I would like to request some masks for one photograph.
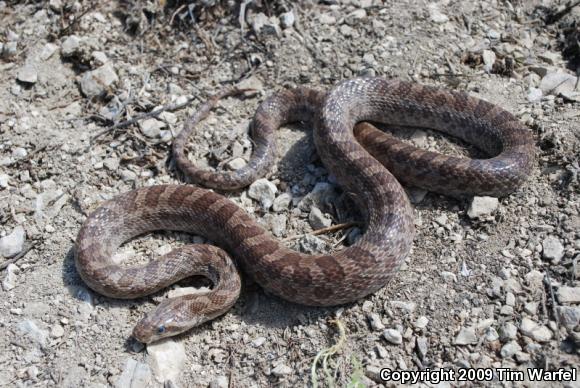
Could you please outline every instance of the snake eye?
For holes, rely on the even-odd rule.
[[[164,333],[166,329],[164,325],[160,325],[157,330],[159,334],[160,334]]]

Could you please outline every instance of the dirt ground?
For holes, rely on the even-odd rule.
[[[319,386],[397,386],[398,382],[380,381],[380,369],[404,370],[494,368],[494,381],[419,382],[417,386],[580,386],[577,381],[530,382],[500,381],[499,367],[521,372],[531,368],[572,370],[580,365],[580,270],[577,262],[580,250],[579,181],[580,118],[578,85],[580,5],[567,10],[565,1],[450,1],[366,0],[201,2],[143,2],[51,0],[47,1],[0,1],[0,300],[0,386],[119,387],[205,387],[309,386],[314,363]],[[259,102],[276,90],[302,85],[323,89],[351,76],[393,77],[463,91],[506,108],[530,127],[538,149],[537,164],[529,180],[519,190],[496,203],[454,199],[408,187],[414,207],[417,231],[412,252],[400,272],[385,288],[361,301],[338,308],[306,308],[271,296],[246,278],[241,299],[223,316],[164,343],[146,347],[131,338],[132,326],[168,293],[126,302],[105,298],[87,288],[74,268],[74,240],[86,216],[105,200],[134,188],[165,183],[184,183],[169,155],[171,141],[198,104],[222,88],[238,84],[258,90],[254,96],[224,99],[190,140],[190,159],[213,168],[233,169],[247,161],[252,149],[247,126]],[[355,239],[360,230],[354,227],[314,236],[312,230],[358,219],[357,212],[319,160],[308,129],[298,125],[280,128],[278,166],[265,178],[277,188],[273,208],[247,190],[226,194],[292,247],[307,252],[336,250]],[[157,256],[184,242],[204,242],[204,238],[163,231],[126,244],[118,256],[128,261]],[[468,146],[428,130],[393,130],[418,147],[459,155],[478,155]],[[330,380],[314,356],[336,344],[337,351],[329,358]],[[140,118],[140,114],[173,104],[187,105],[156,117]],[[137,123],[118,125],[135,117]]]

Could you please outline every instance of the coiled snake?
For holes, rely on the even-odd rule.
[[[114,298],[134,298],[157,291],[183,278],[197,274],[208,277],[213,283],[213,289],[205,295],[188,295],[166,300],[137,324],[132,334],[139,340],[146,343],[181,332],[224,313],[235,303],[240,291],[240,279],[228,252],[245,273],[270,292],[289,301],[312,306],[339,305],[357,300],[382,288],[393,275],[410,251],[414,233],[412,210],[405,192],[393,174],[406,183],[446,194],[503,196],[512,191],[526,179],[534,164],[534,145],[530,132],[511,114],[499,107],[466,94],[402,81],[377,78],[358,78],[341,82],[326,93],[302,88],[276,93],[261,104],[254,117],[252,135],[254,149],[247,166],[232,172],[217,172],[198,169],[185,156],[184,145],[195,124],[205,117],[219,98],[237,91],[230,91],[214,97],[202,106],[175,140],[173,151],[178,166],[195,181],[207,187],[230,190],[246,186],[267,172],[276,155],[275,131],[282,125],[296,121],[308,121],[315,124],[314,140],[321,160],[346,191],[353,192],[366,224],[364,235],[354,244],[334,254],[308,255],[288,249],[232,201],[209,190],[187,185],[169,185],[146,187],[122,194],[100,206],[87,218],[78,235],[76,265],[83,280],[95,291]],[[177,230],[203,235],[226,250],[207,245],[193,245],[175,250],[160,259],[139,267],[125,268],[114,263],[110,258],[119,246],[132,237],[154,230]],[[416,148],[380,131],[368,124],[356,124],[364,121],[436,129],[467,141],[495,157],[483,160],[451,157]]]

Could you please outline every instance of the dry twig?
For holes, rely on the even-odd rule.
[[[340,230],[349,228],[353,226],[360,226],[360,222],[349,222],[345,223],[334,225],[316,230],[310,233],[308,233],[287,237],[281,241],[289,241],[307,236],[308,235],[318,235],[333,232]]]
[[[156,117],[160,114],[166,111],[171,111],[180,109],[192,103],[197,97],[191,97],[182,103],[174,104],[168,104],[161,107],[152,111],[137,115],[132,118],[131,119],[116,123],[104,129],[96,134],[91,138],[91,142],[105,134],[106,134],[117,129],[127,127],[133,124],[135,124],[141,120],[152,117]]]

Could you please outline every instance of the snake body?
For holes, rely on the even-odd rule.
[[[188,276],[199,274],[211,279],[214,285],[210,293],[169,299],[138,323],[133,333],[139,341],[148,342],[179,333],[225,312],[239,296],[240,283],[234,264],[220,248],[204,245],[182,248],[141,267],[125,268],[114,263],[110,258],[122,243],[135,236],[154,230],[175,230],[204,235],[231,254],[244,272],[271,293],[292,302],[315,306],[339,305],[357,300],[382,288],[395,273],[410,251],[414,234],[412,210],[405,192],[391,172],[404,182],[430,190],[458,196],[477,195],[503,196],[514,190],[526,179],[534,164],[534,147],[530,131],[511,114],[497,106],[466,94],[402,81],[377,78],[358,78],[341,82],[326,93],[304,88],[278,92],[264,101],[255,114],[251,135],[254,142],[253,155],[246,166],[233,172],[216,172],[197,168],[185,156],[185,144],[196,123],[204,118],[218,99],[232,92],[217,95],[204,104],[175,140],[173,151],[178,167],[195,181],[207,187],[230,190],[245,186],[266,173],[276,155],[275,131],[282,125],[297,121],[311,122],[315,126],[314,139],[320,158],[344,189],[353,194],[366,223],[365,234],[354,244],[333,254],[307,255],[287,248],[256,222],[248,213],[226,198],[209,190],[188,185],[170,185],[141,188],[121,195],[103,204],[87,218],[78,235],[76,265],[83,280],[96,291],[110,297],[132,298],[151,293]],[[366,121],[435,129],[460,138],[495,156],[484,160],[451,157],[415,148],[367,124],[357,124]]]

